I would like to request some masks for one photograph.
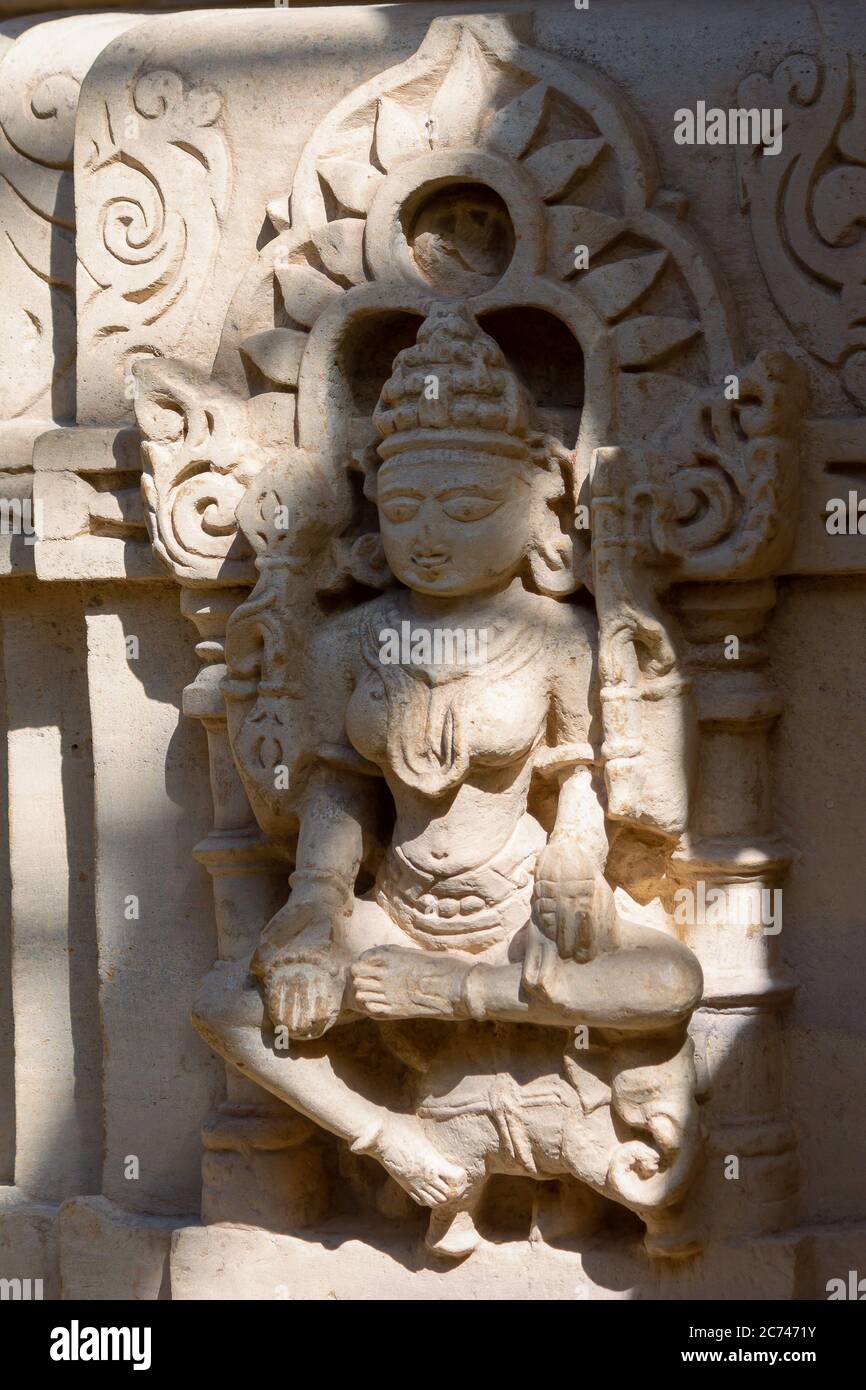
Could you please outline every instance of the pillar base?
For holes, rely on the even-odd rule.
[[[169,1259],[172,1233],[179,1227],[187,1228],[188,1217],[162,1218],[127,1210],[100,1195],[70,1199],[60,1209],[58,1224],[62,1299],[67,1300],[149,1301],[170,1298]]]

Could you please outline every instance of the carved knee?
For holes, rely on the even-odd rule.
[[[261,1029],[263,1010],[261,998],[250,978],[248,964],[244,961],[227,963],[220,962],[206,975],[200,986],[192,1007],[192,1021],[197,1030],[209,1041],[223,1038],[235,1031],[247,1028]]]

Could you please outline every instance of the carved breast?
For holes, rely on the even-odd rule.
[[[431,795],[441,795],[457,786],[472,769],[508,767],[525,761],[544,735],[548,710],[549,673],[543,655],[545,630],[519,628],[480,666],[451,672],[406,664],[386,665],[366,647],[367,664],[350,699],[346,716],[347,735],[358,752],[406,785]]]

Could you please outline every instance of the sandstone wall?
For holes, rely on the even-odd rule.
[[[322,1297],[375,1284],[388,1297],[457,1297],[529,1287],[524,1296],[687,1296],[824,1297],[827,1280],[866,1263],[862,818],[865,524],[856,525],[866,451],[863,315],[863,30],[856,0],[681,5],[673,0],[594,0],[585,11],[570,4],[123,8],[0,4],[0,604],[4,730],[0,787],[8,820],[0,876],[0,1277],[42,1279],[49,1297]],[[667,868],[632,849],[620,882],[643,907],[699,880],[723,885],[729,908],[743,882],[783,894],[780,932],[690,921],[679,934],[702,965],[706,993],[691,1022],[706,1151],[694,1208],[710,1225],[700,1253],[667,1265],[635,1253],[638,1226],[536,1243],[528,1286],[522,1198],[504,1195],[491,1220],[519,1215],[503,1254],[492,1241],[452,1268],[417,1262],[419,1232],[398,1202],[384,1231],[362,1212],[373,1160],[314,1134],[213,1052],[189,1021],[197,989],[214,962],[244,959],[285,894],[296,845],[266,822],[230,737],[214,671],[225,674],[225,621],[255,583],[253,527],[235,519],[253,467],[325,445],[359,477],[377,393],[423,317],[436,299],[466,302],[534,390],[544,426],[576,456],[576,496],[593,509],[593,547],[605,504],[595,450],[624,450],[635,488],[652,485],[666,544],[626,537],[682,639],[698,729],[685,824],[666,826]],[[519,271],[490,270],[491,244],[455,242],[454,222],[430,221],[448,264],[478,255],[479,279],[416,281],[378,190],[390,179],[397,227],[401,161],[430,108],[436,185],[475,199],[491,159],[532,160],[544,142],[601,139],[607,151],[574,195],[544,166],[538,213],[526,211],[524,167],[489,180],[511,219]],[[676,141],[676,111],[704,106],[785,112],[781,149]],[[207,477],[183,514],[142,486],[142,437]],[[724,399],[728,374],[738,375],[758,422],[686,439],[688,409]],[[521,110],[490,135],[508,96],[548,85],[546,116],[520,145]],[[665,491],[673,463],[725,471],[727,497]],[[728,519],[708,538],[674,543],[673,532],[719,507]],[[579,386],[561,340],[541,311],[569,325],[584,363]],[[362,312],[338,329],[338,299],[370,291]],[[182,444],[151,422],[165,408],[185,417]],[[378,591],[356,554],[340,580]],[[732,633],[743,648],[737,676],[720,653]],[[853,494],[847,524],[830,526],[834,500]],[[158,374],[173,359],[185,363],[182,384]],[[383,108],[397,153],[384,158]]]

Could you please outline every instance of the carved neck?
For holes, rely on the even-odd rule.
[[[470,620],[475,624],[484,619],[492,620],[504,613],[523,613],[531,604],[531,599],[520,578],[516,578],[491,590],[452,597],[423,594],[413,590],[406,591],[409,614],[425,621],[435,622],[441,618],[457,623]]]

